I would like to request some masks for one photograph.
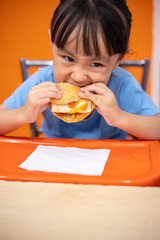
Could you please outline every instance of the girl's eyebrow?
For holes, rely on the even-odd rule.
[[[75,57],[75,55],[69,51],[68,50],[59,48],[58,50],[61,52],[65,52],[65,53],[74,57]]]
[[[100,61],[101,60],[102,61],[109,62],[109,57],[107,56],[101,56],[99,57],[95,56],[91,57],[93,56],[88,56],[89,59],[90,57],[90,61]],[[69,55],[73,57],[76,57],[76,55],[75,55],[71,52],[66,49],[63,49],[59,48],[60,53],[61,52],[64,52]]]

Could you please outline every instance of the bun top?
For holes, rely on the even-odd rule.
[[[63,91],[62,97],[60,99],[52,98],[50,101],[54,104],[60,105],[69,104],[67,103],[75,102],[81,99],[78,94],[80,90],[80,87],[72,84],[62,82],[57,84]]]

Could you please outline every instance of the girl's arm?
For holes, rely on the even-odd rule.
[[[155,116],[144,116],[133,114],[128,113],[121,110],[118,105],[115,97],[111,90],[103,83],[97,83],[86,86],[80,90],[82,91],[78,94],[82,97],[87,98],[94,102],[96,106],[97,111],[103,116],[108,125],[116,127],[121,129],[130,134],[142,139],[160,139],[160,113]]]
[[[3,135],[15,130],[20,127],[27,123],[25,120],[25,118],[23,116],[23,108],[19,108],[11,110],[8,110],[3,103],[2,105],[1,103],[0,108],[0,135]]]
[[[62,93],[62,90],[54,83],[48,82],[44,82],[32,88],[28,94],[26,102],[23,106],[15,109],[9,110],[8,110],[4,104],[0,104],[0,133],[1,135],[6,134],[22,126],[27,123],[31,123],[35,121],[40,113],[44,111],[48,106],[49,101],[50,103],[50,98],[60,98]]]
[[[117,127],[127,132],[132,135],[142,139],[152,139],[150,140],[156,139],[160,139],[160,113],[154,116],[144,116],[132,114],[122,111],[119,117],[119,122],[118,120],[116,128]]]

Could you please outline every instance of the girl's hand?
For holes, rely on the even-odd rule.
[[[57,84],[50,82],[43,82],[38,85],[33,87],[28,94],[28,96],[25,104],[23,107],[24,116],[27,123],[30,123],[36,121],[37,117],[38,117],[39,113],[43,112],[48,106],[49,101],[50,103],[50,98],[61,98],[62,91],[57,85]]]
[[[85,87],[81,88],[81,92],[79,92],[79,96],[90,100],[95,104],[97,110],[104,118],[107,123],[112,126],[116,126],[120,118],[121,112],[122,112],[118,105],[115,97],[111,90],[103,83],[94,83]]]

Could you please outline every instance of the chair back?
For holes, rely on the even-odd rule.
[[[124,60],[120,62],[120,66],[123,67],[137,67],[142,69],[142,73],[141,82],[140,81],[141,86],[144,91],[147,91],[148,82],[149,74],[150,64],[151,60],[149,59],[145,59],[141,60]]]

